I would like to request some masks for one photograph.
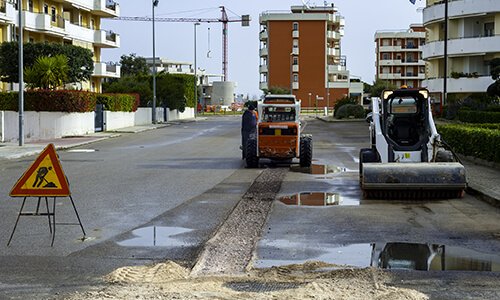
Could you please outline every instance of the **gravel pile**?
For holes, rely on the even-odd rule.
[[[276,195],[280,191],[282,181],[288,169],[284,168],[279,168],[275,169],[266,169],[262,173],[255,181],[227,219],[221,226],[215,235],[207,242],[203,251],[197,263],[190,274],[195,275],[212,275],[235,274],[244,272],[251,259],[254,247],[260,235],[262,227],[265,223],[273,201]]]

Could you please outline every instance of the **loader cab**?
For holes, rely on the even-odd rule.
[[[382,102],[382,129],[389,142],[394,150],[411,151],[421,150],[421,146],[427,143],[429,139],[428,113],[428,107],[427,90],[423,89],[400,89],[392,91],[384,91]]]

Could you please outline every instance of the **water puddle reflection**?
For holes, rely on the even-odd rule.
[[[294,206],[315,206],[319,207],[332,206],[338,206],[359,205],[361,200],[342,196],[342,195],[334,193],[316,192],[304,192],[293,195],[287,196],[279,198],[279,201],[287,205]]]
[[[270,247],[274,250],[270,253],[279,252],[281,256],[294,257],[303,257],[297,260],[289,259],[259,259],[254,265],[258,268],[263,268],[301,263],[312,260],[321,261],[340,266],[365,267],[376,267],[382,269],[395,269],[429,271],[479,271],[496,272],[500,271],[500,255],[496,254],[483,253],[478,251],[461,247],[435,244],[401,243],[372,243],[343,245],[335,247],[327,247],[323,244],[313,249],[305,247],[299,243],[281,240],[269,241],[263,240],[264,248]],[[308,253],[321,253],[315,257],[308,257],[311,255],[300,255]]]
[[[346,172],[348,171],[347,168],[330,165],[316,164],[312,164],[310,168],[305,168],[298,166],[291,166],[290,169],[293,172],[297,172],[315,175],[323,175],[339,173]]]
[[[132,231],[133,238],[127,239],[116,243],[119,245],[127,247],[173,247],[186,246],[191,244],[187,242],[179,235],[193,231],[192,229],[177,227],[150,226],[148,227],[140,228]]]

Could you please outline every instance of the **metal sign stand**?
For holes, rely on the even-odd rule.
[[[27,197],[24,197],[20,210],[18,215],[12,232],[8,241],[7,246],[9,246],[11,242],[18,224],[19,220],[21,216],[47,216],[49,223],[49,230],[51,234],[51,246],[52,248],[54,243],[56,230],[56,225],[79,225],[81,229],[83,234],[83,238],[85,238],[86,234],[82,224],[77,210],[74,202],[71,195],[69,197],[79,223],[56,223],[56,198],[62,198],[60,197],[53,197],[53,205],[52,212],[50,211],[48,197],[44,197],[46,206],[46,212],[40,212],[40,206],[42,197],[38,197],[38,201],[36,209],[34,212],[23,212],[23,211]]]

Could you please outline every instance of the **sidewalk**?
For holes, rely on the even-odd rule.
[[[106,132],[99,132],[81,136],[67,137],[56,139],[32,141],[25,142],[24,146],[19,146],[17,142],[13,143],[0,143],[0,159],[16,159],[27,156],[35,155],[41,153],[48,144],[53,143],[56,149],[66,149],[75,147],[95,142],[106,139],[120,136],[123,133],[136,133],[168,126],[170,125],[166,123],[164,124],[153,124],[149,125],[128,127]]]

